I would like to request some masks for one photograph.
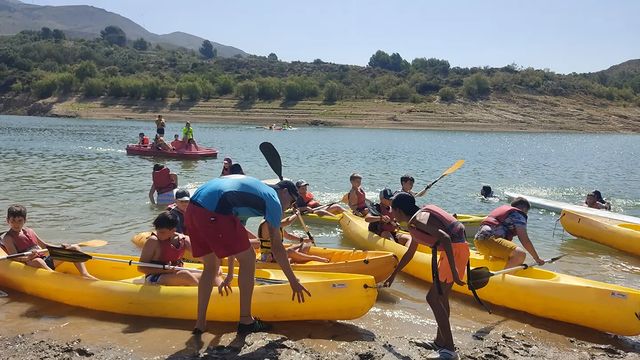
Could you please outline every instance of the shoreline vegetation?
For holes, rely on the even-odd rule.
[[[30,30],[0,39],[0,114],[93,118],[100,119],[151,119],[157,114],[167,115],[167,119],[265,125],[289,121],[292,125],[490,131],[640,132],[640,60],[631,60],[596,73],[566,75],[511,64],[500,68],[478,67],[469,68],[451,67],[448,61],[434,58],[417,58],[409,62],[396,53],[377,52],[372,55],[367,66],[333,64],[317,59],[310,63],[278,61],[277,55],[220,58],[205,40],[199,52],[185,49],[166,49],[142,39],[130,40],[121,29],[110,25],[94,40],[68,39],[61,30],[44,28],[39,31]]]

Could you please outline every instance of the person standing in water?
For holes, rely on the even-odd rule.
[[[596,190],[588,194],[585,200],[585,205],[590,208],[607,210],[611,210],[611,204],[604,199],[600,191]]]
[[[149,199],[151,204],[166,205],[174,203],[175,199],[173,190],[178,187],[178,179],[177,174],[171,172],[169,168],[161,164],[154,164],[152,175],[152,183],[149,192]],[[157,203],[154,197],[154,193],[157,193]]]
[[[233,162],[231,158],[227,157],[225,157],[223,161],[223,167],[220,176],[232,175],[231,174],[231,167],[233,164]]]
[[[407,224],[412,239],[405,253],[394,271],[384,284],[387,287],[391,286],[398,272],[402,270],[414,256],[419,243],[432,248],[432,272],[434,285],[428,291],[426,299],[433,312],[438,326],[435,340],[428,343],[429,348],[437,352],[426,358],[433,359],[458,359],[454,344],[450,323],[450,316],[449,295],[454,283],[462,286],[466,284],[461,280],[465,275],[466,267],[470,254],[469,247],[465,239],[465,228],[455,217],[435,205],[427,205],[421,208],[415,205],[415,197],[403,192],[394,196],[391,205],[393,217],[402,224]]]

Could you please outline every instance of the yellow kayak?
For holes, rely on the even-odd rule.
[[[309,250],[309,255],[320,256],[329,259],[328,263],[314,261],[298,264],[292,264],[293,271],[310,271],[340,273],[359,274],[373,276],[376,282],[381,282],[387,279],[397,265],[398,261],[397,257],[392,253],[385,251],[367,251],[351,249],[337,249],[331,248],[311,247]],[[143,232],[138,234],[132,238],[132,242],[141,249],[150,234],[149,232]],[[257,260],[256,265],[257,269],[281,269],[277,263],[267,263]],[[190,254],[186,254],[187,259],[194,260]]]
[[[0,264],[0,285],[4,289],[11,289],[45,299],[73,306],[101,311],[138,316],[183,319],[195,319],[197,306],[197,287],[148,285],[144,283],[142,274],[132,265],[90,259],[86,264],[89,272],[101,280],[96,281],[86,280],[78,276],[74,265],[66,262],[53,272],[27,266],[22,263],[4,260]],[[305,297],[305,303],[292,302],[290,284],[260,285],[255,287],[252,306],[253,315],[268,321],[317,320],[344,320],[358,318],[366,314],[376,301],[377,293],[374,280],[371,276],[312,272],[295,272],[297,276],[311,293],[312,297]],[[235,279],[231,296],[218,296],[215,289],[209,304],[207,320],[236,322],[239,317],[239,290]],[[256,276],[271,279],[286,279],[281,271],[271,270],[256,270]],[[138,261],[136,257],[102,254],[91,254],[101,256]],[[202,265],[188,264],[187,266],[197,268]],[[5,256],[4,252],[0,250],[0,256]]]
[[[557,273],[534,267],[529,269],[492,277],[487,286],[477,291],[481,299],[493,304],[529,313],[533,315],[579,325],[602,331],[620,335],[632,336],[640,334],[640,291],[624,287]],[[406,251],[406,247],[390,240],[382,238],[368,231],[366,221],[346,212],[340,223],[346,237],[362,248],[391,251],[400,259]],[[431,252],[429,247],[419,246],[415,256],[402,271],[420,279],[431,282]],[[504,266],[504,261],[487,260],[477,252],[472,251],[470,261],[472,268],[486,266],[493,271],[501,270]],[[454,291],[470,295],[468,288],[454,285]]]
[[[562,210],[560,218],[560,221],[565,230],[574,236],[585,239],[597,242],[628,253],[640,256],[640,224],[629,223],[613,219],[578,213],[570,210]]]

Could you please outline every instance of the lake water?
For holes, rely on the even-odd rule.
[[[286,178],[307,180],[313,193],[322,201],[337,201],[349,188],[349,175],[356,171],[364,176],[363,185],[370,199],[375,200],[379,190],[386,186],[397,190],[401,174],[410,173],[416,178],[416,190],[420,189],[459,159],[467,160],[463,167],[434,186],[424,199],[451,212],[464,213],[487,213],[499,204],[481,202],[478,196],[482,184],[490,184],[497,194],[510,191],[576,203],[582,202],[586,193],[597,188],[612,202],[615,211],[640,217],[640,195],[638,161],[640,154],[640,135],[528,133],[483,133],[475,132],[320,128],[302,128],[292,131],[270,131],[247,126],[194,123],[195,135],[199,144],[219,148],[219,159],[191,161],[153,159],[126,155],[124,146],[137,140],[137,134],[142,131],[150,135],[155,133],[154,122],[131,120],[95,120],[0,116],[0,207],[3,212],[12,203],[25,204],[29,211],[28,224],[50,242],[68,242],[98,238],[111,242],[103,251],[133,254],[139,251],[129,242],[133,234],[150,229],[150,223],[160,209],[150,205],[147,196],[154,162],[161,162],[178,174],[180,185],[193,188],[220,174],[222,159],[227,156],[240,163],[247,174],[263,179],[275,177],[257,147],[263,141],[271,141],[281,153]],[[640,279],[640,259],[588,241],[573,239],[561,230],[557,214],[535,209],[530,212],[529,233],[539,252],[547,257],[562,253],[570,255],[550,269],[607,282],[637,287]],[[312,229],[322,246],[351,247],[336,227],[315,225]],[[168,117],[167,138],[180,131],[184,123]]]

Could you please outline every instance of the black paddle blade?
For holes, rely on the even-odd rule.
[[[72,262],[76,263],[81,262],[85,262],[92,259],[91,255],[78,251],[61,247],[55,246],[48,246],[47,249],[49,252],[49,256],[53,259],[61,261]]]
[[[487,267],[479,267],[470,270],[467,279],[468,284],[470,288],[476,289],[480,289],[484,287],[488,284],[490,277],[494,275],[490,271]]]
[[[282,172],[282,163],[281,158],[278,152],[273,145],[269,142],[264,142],[259,145],[259,148],[271,168],[281,181],[283,179]]]

